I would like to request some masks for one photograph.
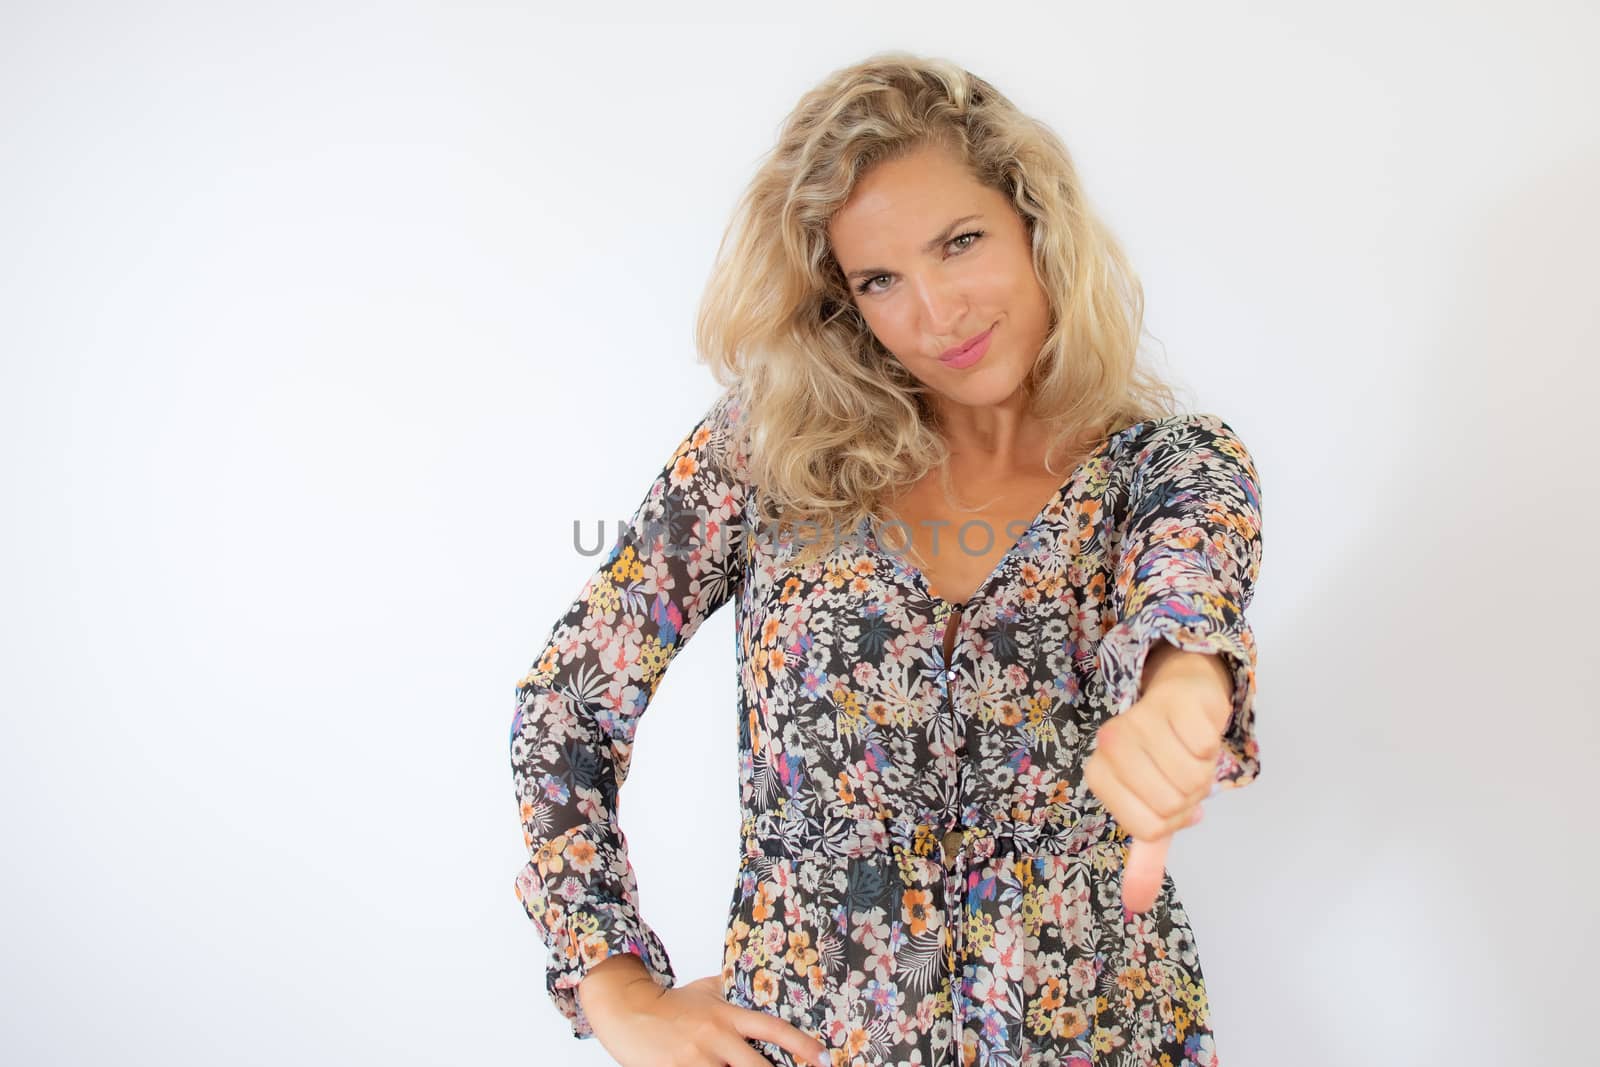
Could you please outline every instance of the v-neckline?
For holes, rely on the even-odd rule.
[[[901,566],[908,572],[926,598],[936,604],[945,606],[954,615],[963,616],[968,606],[981,600],[997,577],[1004,572],[1012,558],[1033,536],[1048,514],[1076,483],[1085,467],[1104,452],[1115,438],[1133,427],[1128,427],[1101,437],[1095,446],[1068,474],[1065,480],[1038,511],[1022,535],[1009,547],[989,573],[965,600],[953,601],[933,592],[930,582],[921,569],[902,553],[895,553]],[[940,633],[940,648],[942,653],[943,632]],[[874,542],[881,550],[882,544],[874,537]]]

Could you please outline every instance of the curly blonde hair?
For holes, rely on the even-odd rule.
[[[871,166],[933,145],[955,152],[978,181],[1007,195],[1030,231],[1034,268],[1050,303],[1050,332],[1024,384],[1031,415],[1050,426],[1050,447],[1098,440],[1136,422],[1177,412],[1173,388],[1138,364],[1144,293],[1117,240],[1090,209],[1071,156],[1050,127],[1027,116],[988,82],[950,61],[893,50],[835,71],[800,99],[743,195],[724,235],[699,309],[695,331],[698,355],[743,412],[739,435],[757,497],[757,526],[815,523],[820,530],[859,531],[863,521],[879,521],[878,506],[945,463],[950,453],[926,388],[883,348],[856,309],[847,283],[829,248],[827,225]],[[795,557],[801,561],[821,555],[828,542],[817,539]]]

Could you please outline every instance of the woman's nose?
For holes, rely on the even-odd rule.
[[[927,331],[941,337],[949,337],[966,315],[966,302],[953,281],[935,276],[923,276],[914,282],[918,301]]]

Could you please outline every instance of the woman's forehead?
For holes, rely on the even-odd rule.
[[[1001,194],[980,184],[962,169],[897,167],[891,172],[870,174],[829,221],[827,229],[830,242],[837,251],[866,256],[881,254],[910,255],[937,251],[952,225],[978,221],[998,209]]]

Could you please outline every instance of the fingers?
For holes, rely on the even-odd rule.
[[[1193,705],[1181,705],[1167,714],[1149,717],[1139,724],[1142,728],[1140,736],[1148,757],[1163,775],[1184,797],[1184,811],[1207,794],[1215,780],[1217,759],[1221,749],[1220,736],[1211,727],[1205,712]]]
[[[825,1045],[787,1022],[772,1015],[746,1009],[736,1009],[735,1025],[739,1032],[745,1036],[767,1041],[782,1046],[792,1054],[799,1063],[817,1065],[832,1062]]]
[[[1162,887],[1165,877],[1165,859],[1171,844],[1171,835],[1152,840],[1133,839],[1123,874],[1122,898],[1125,907],[1134,912],[1144,912],[1153,907]],[[1182,825],[1183,829],[1199,823],[1203,817],[1203,807],[1197,804]]]
[[[1182,751],[1188,758],[1187,763],[1199,763],[1213,768],[1222,746],[1220,729],[1216,724],[1217,719],[1232,711],[1230,704],[1219,713],[1212,710],[1219,705],[1196,702],[1181,706],[1166,718],[1170,732],[1174,734]]]
[[[1165,816],[1155,810],[1129,784],[1129,772],[1119,770],[1106,753],[1096,752],[1084,765],[1084,783],[1099,801],[1134,838],[1152,840],[1167,836],[1181,828],[1194,805],[1184,803],[1184,797],[1175,793],[1161,793],[1177,798],[1176,803],[1183,804],[1175,816]],[[1141,792],[1150,790],[1147,775],[1156,773],[1143,758],[1137,756],[1131,761],[1141,772],[1131,776],[1132,780],[1140,783]],[[1130,761],[1125,755],[1121,766],[1126,767]],[[1160,793],[1165,787],[1157,783],[1155,790]]]
[[[1130,718],[1124,714],[1100,727],[1096,750],[1084,765],[1085,779],[1090,788],[1135,837],[1153,839],[1184,828],[1196,805],[1210,795],[1215,782],[1215,758],[1198,759],[1163,717]]]
[[[1173,833],[1197,824],[1204,815],[1200,803],[1211,794],[1215,778],[1215,755],[1203,737],[1184,722],[1197,717],[1158,713],[1156,705],[1146,705],[1152,710],[1137,716],[1124,713],[1100,728],[1096,749],[1083,766],[1084,784],[1133,837],[1123,872],[1122,899],[1125,908],[1137,914],[1153,909],[1165,879],[1165,860]]]
[[[1161,889],[1165,876],[1165,859],[1171,840],[1169,836],[1152,841],[1136,839],[1131,844],[1123,874],[1122,897],[1124,906],[1134,912],[1144,912],[1153,907]]]
[[[731,1067],[771,1067],[771,1061],[735,1034],[725,1036],[710,1047],[709,1051],[718,1065],[725,1064]]]

